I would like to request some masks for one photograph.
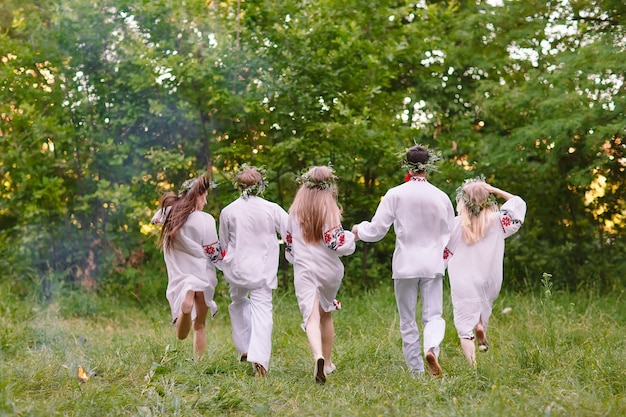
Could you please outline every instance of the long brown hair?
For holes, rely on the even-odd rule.
[[[337,201],[337,188],[335,182],[336,178],[332,169],[327,166],[314,166],[307,171],[302,177],[302,183],[288,212],[295,214],[301,227],[305,242],[310,243],[316,243],[322,240],[325,227],[329,228],[340,226],[341,222],[341,209]]]
[[[165,220],[159,236],[158,245],[162,248],[165,241],[165,249],[168,250],[175,244],[178,232],[187,220],[189,215],[196,210],[198,197],[205,193],[210,188],[211,184],[208,178],[204,175],[194,179],[185,181],[181,189],[178,194],[169,192],[162,196],[160,204],[160,209],[164,211],[169,208],[169,212]]]

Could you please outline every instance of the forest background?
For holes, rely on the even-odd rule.
[[[507,241],[505,287],[524,291],[540,288],[542,273],[550,273],[555,289],[612,291],[623,288],[626,271],[625,138],[626,4],[620,0],[505,1],[316,1],[267,1],[3,0],[0,9],[0,282],[16,294],[35,294],[46,302],[62,291],[85,290],[146,303],[164,300],[166,277],[162,255],[155,245],[157,231],[149,222],[162,193],[176,190],[184,180],[209,170],[218,187],[211,191],[206,210],[218,218],[219,210],[238,196],[231,183],[232,175],[243,162],[267,168],[269,184],[264,196],[288,209],[296,190],[295,177],[310,165],[332,163],[339,177],[345,228],[371,217],[384,191],[404,180],[399,154],[416,142],[441,150],[444,163],[429,179],[454,199],[456,188],[467,178],[483,174],[491,184],[524,197],[529,207],[523,231]],[[346,258],[345,290],[354,293],[389,281],[393,237],[391,233],[379,244],[360,244],[356,255]],[[289,288],[291,272],[282,259],[280,286]]]

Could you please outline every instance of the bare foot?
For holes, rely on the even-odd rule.
[[[426,359],[428,364],[430,373],[435,377],[440,377],[442,374],[442,369],[438,362],[438,361],[433,348],[431,348],[426,355]]]
[[[320,384],[325,384],[326,380],[326,374],[324,370],[325,361],[323,357],[320,357],[315,360],[315,381]]]
[[[484,329],[482,326],[477,326],[476,329],[476,335],[478,346],[478,350],[482,352],[486,352],[489,348]]]
[[[255,361],[254,365],[255,377],[265,377],[267,372],[264,366],[259,363],[256,363]]]

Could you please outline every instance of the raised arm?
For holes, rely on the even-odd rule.
[[[506,201],[500,208],[500,220],[505,237],[508,237],[517,232],[524,223],[526,211],[526,202],[520,197],[508,192],[492,186],[488,185],[489,192],[504,199]]]
[[[508,200],[514,197],[514,195],[491,185],[487,185],[487,188],[489,192],[504,199],[505,200],[509,201]]]

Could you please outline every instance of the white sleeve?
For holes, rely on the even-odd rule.
[[[518,231],[524,222],[526,211],[526,202],[518,196],[514,196],[505,202],[500,209],[500,220],[505,237],[509,237]]]
[[[292,264],[294,263],[293,240],[291,218],[289,216],[287,223],[286,229],[284,237],[285,247],[284,252],[285,250],[285,257],[288,262]]]
[[[443,256],[445,268],[447,268],[450,258],[453,256],[459,241],[462,237],[461,229],[460,224],[460,217],[457,216],[454,220],[452,224],[452,231],[449,240],[444,249]]]
[[[205,253],[210,260],[221,270],[222,266],[221,262],[225,254],[221,247],[218,237],[214,218],[210,215],[208,220],[204,221],[203,241],[202,245]]]
[[[354,234],[352,232],[344,230],[340,225],[334,228],[326,231],[325,230],[323,238],[325,244],[328,248],[333,250],[340,256],[346,256],[354,253],[356,247]]]
[[[228,248],[228,243],[230,239],[230,233],[227,216],[222,212],[219,217],[219,241],[221,250],[224,252],[224,256]]]
[[[171,209],[171,206],[167,207],[158,209],[151,219],[151,224],[164,224],[165,220]]]
[[[275,229],[280,235],[283,240],[286,240],[287,233],[288,215],[286,211],[281,207],[277,204],[275,204],[274,216]]]
[[[392,208],[392,199],[386,193],[376,210],[375,214],[370,222],[364,221],[356,225],[358,233],[359,239],[365,242],[376,242],[382,239],[386,235],[394,221],[394,216]]]

